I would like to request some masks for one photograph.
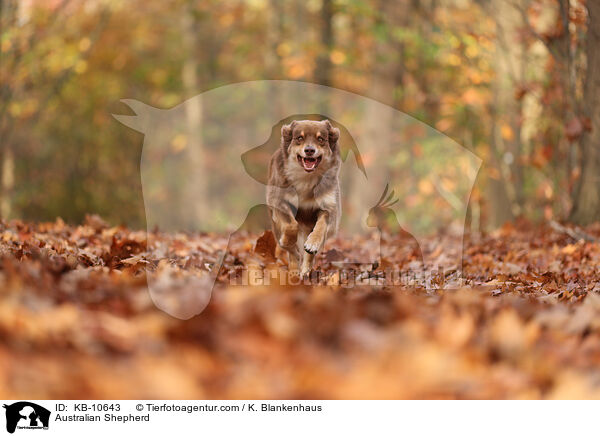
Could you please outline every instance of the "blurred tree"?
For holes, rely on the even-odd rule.
[[[186,106],[186,121],[187,127],[185,137],[181,138],[184,147],[189,147],[191,164],[195,170],[189,175],[193,178],[189,181],[199,198],[207,198],[206,161],[203,155],[202,134],[203,109],[200,98],[193,99],[201,90],[199,78],[199,60],[203,50],[199,38],[199,12],[194,6],[194,1],[187,1],[183,6],[181,16],[181,27],[185,54],[183,58],[182,75],[183,90],[187,98],[193,98]],[[194,216],[201,220],[205,220],[207,216],[204,205],[200,200],[192,205]]]
[[[399,151],[398,143],[392,136],[392,113],[386,109],[384,105],[398,107],[397,89],[401,84],[402,76],[396,73],[401,70],[402,53],[398,51],[397,38],[395,30],[403,28],[404,19],[411,14],[410,1],[391,2],[383,0],[378,0],[370,13],[370,32],[372,32],[371,48],[368,63],[372,66],[369,72],[368,87],[365,94],[372,99],[367,103],[365,128],[361,135],[361,140],[366,142],[371,141],[378,144],[378,152],[383,156],[389,156]],[[349,206],[354,210],[359,210],[365,198],[369,198],[369,193],[365,191],[368,187],[363,180],[356,178],[349,191],[353,193]]]
[[[590,119],[590,132],[583,132],[582,141],[582,168],[581,177],[574,195],[574,205],[570,218],[575,222],[581,224],[591,223],[600,219],[600,165],[600,35],[600,1],[587,1],[589,16],[586,47],[587,67],[584,97],[584,107],[585,115]]]
[[[320,48],[316,63],[315,76],[315,81],[322,85],[331,86],[331,66],[332,68],[330,57],[333,46],[333,31],[332,27],[333,13],[333,0],[322,0],[321,6],[320,23]]]
[[[332,86],[332,63],[330,58],[334,44],[333,24],[334,10],[333,0],[322,0],[320,11],[319,47],[314,74],[315,82],[321,85],[328,86]],[[320,112],[325,114],[328,113],[331,102],[323,101],[320,104]]]

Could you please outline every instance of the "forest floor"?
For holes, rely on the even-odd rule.
[[[280,286],[276,281],[270,285],[231,286],[225,277],[236,268],[270,269],[283,275],[286,266],[273,256],[274,248],[268,235],[243,235],[231,242],[231,250],[205,311],[189,320],[176,319],[155,308],[147,287],[148,277],[159,278],[162,287],[175,286],[187,275],[202,277],[216,257],[215,248],[224,238],[218,235],[153,234],[149,243],[145,232],[109,226],[93,215],[82,226],[69,226],[58,220],[53,223],[3,222],[0,227],[0,394],[2,398],[55,399],[134,399],[138,398],[189,399],[368,399],[600,398],[600,244],[600,226],[578,229],[521,222],[484,235],[468,235],[462,240],[440,235],[428,239],[422,251],[442,260],[463,247],[462,277],[450,263],[440,277],[432,277],[430,283],[389,286],[377,282],[378,269],[410,259],[400,241],[388,241],[396,258],[386,258],[364,274],[376,281],[345,287],[332,259],[351,255],[362,244],[339,237],[332,249],[318,256],[317,267],[324,275],[316,285]],[[159,260],[157,245],[167,249],[170,261]]]

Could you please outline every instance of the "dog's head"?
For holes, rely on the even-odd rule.
[[[305,172],[310,173],[317,170],[320,167],[325,168],[329,168],[334,162],[339,155],[338,141],[340,133],[339,129],[333,127],[329,120],[317,121],[302,120],[298,121],[293,121],[289,124],[283,126],[281,131],[282,137],[281,143],[286,157],[290,163],[299,165]]]

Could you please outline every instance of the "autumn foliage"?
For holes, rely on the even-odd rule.
[[[13,221],[0,226],[0,396],[4,398],[266,398],[271,399],[294,398],[598,398],[597,367],[600,356],[600,302],[598,278],[600,226],[578,229],[558,225],[535,227],[524,221],[487,234],[466,236],[462,277],[455,265],[445,265],[443,287],[361,285],[345,287],[335,283],[336,268],[330,259],[350,257],[358,245],[351,237],[341,236],[316,260],[323,282],[314,286],[230,286],[225,273],[236,268],[274,269],[285,274],[285,262],[275,257],[267,235],[237,234],[205,312],[185,322],[171,317],[156,309],[146,288],[146,274],[165,275],[165,283],[174,285],[187,274],[203,275],[212,258],[220,235],[146,233],[108,225],[91,215],[82,226],[69,226],[60,221],[35,224]],[[436,235],[421,250],[444,264],[444,257],[462,245],[453,235]],[[382,258],[382,263],[408,266],[401,260],[411,255],[391,236],[385,242],[398,247],[396,257]],[[170,247],[168,266],[154,249],[159,242]],[[379,265],[366,274],[376,275]]]
[[[600,50],[600,2],[596,0],[324,0],[306,1],[128,0],[0,0],[0,397],[38,399],[240,399],[343,399],[390,398],[409,399],[600,398],[600,178]],[[351,114],[350,123],[364,122],[364,139],[356,134],[357,151],[376,143],[378,155],[362,152],[366,171],[379,158],[392,176],[399,201],[394,212],[368,212],[369,229],[383,231],[383,246],[374,238],[341,233],[317,257],[314,281],[286,286],[287,268],[270,233],[195,233],[157,223],[148,211],[148,189],[142,198],[142,135],[118,123],[110,114],[133,115],[120,101],[124,99],[167,110],[199,95],[231,85],[270,80],[319,84],[369,98],[364,115]],[[187,208],[215,214],[205,222],[237,223],[240,215],[206,206],[209,197],[236,208],[249,198],[241,188],[249,181],[242,169],[241,153],[220,156],[230,143],[246,145],[242,157],[266,138],[248,140],[243,128],[225,144],[212,143],[238,106],[274,118],[263,126],[279,145],[279,129],[271,130],[304,95],[273,93],[264,102],[225,98],[223,106],[202,107],[198,98],[184,118],[198,135],[165,136],[165,151],[189,164],[200,183],[179,170],[164,178],[165,153],[155,153],[156,171],[147,173],[160,189],[150,190],[159,199],[174,199],[168,187],[194,186],[210,191],[159,211],[198,224]],[[436,150],[442,137],[451,139],[483,162],[478,173],[464,162]],[[344,214],[365,201],[362,177],[342,189]],[[440,209],[438,194],[459,217],[460,234],[432,216]],[[387,270],[416,272],[414,279],[392,286],[384,280]],[[206,152],[186,161],[182,149],[196,150],[202,136]],[[192,317],[205,294],[198,287],[213,289],[204,312]],[[406,125],[384,115],[388,107],[406,115]],[[457,180],[471,172],[475,183],[464,192]],[[378,262],[361,266],[355,259],[381,253]],[[171,317],[156,306],[190,316],[187,321]],[[346,106],[340,98],[321,102],[326,107]],[[274,277],[270,284],[248,279],[255,275]],[[148,283],[164,298],[158,305]],[[268,162],[270,152],[255,159],[260,165]],[[225,193],[223,179],[234,189]]]

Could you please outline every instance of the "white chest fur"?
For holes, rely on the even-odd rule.
[[[301,200],[308,200],[309,198],[314,196],[314,189],[320,181],[322,174],[318,170],[313,173],[308,173],[298,165],[290,165],[285,169],[287,178],[295,189],[298,195]]]
[[[298,166],[293,165],[290,167],[286,168],[286,176],[290,182],[297,196],[299,206],[305,209],[329,209],[334,208],[338,200],[334,189],[327,190],[326,192],[321,192],[319,196],[315,196],[315,189],[323,177],[322,171],[315,171],[315,173],[308,173]]]

